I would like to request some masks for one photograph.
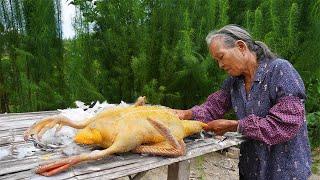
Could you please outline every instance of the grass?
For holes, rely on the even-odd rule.
[[[205,180],[205,174],[203,166],[204,162],[204,156],[199,156],[197,157],[196,158],[196,167],[200,175],[200,179],[203,180]]]
[[[315,174],[320,175],[320,147],[313,149],[312,152],[312,161],[313,159],[312,168],[312,173]]]

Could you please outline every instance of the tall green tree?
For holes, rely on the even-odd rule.
[[[219,15],[218,26],[221,27],[228,24],[229,22],[229,18],[228,14],[230,9],[229,1],[227,0],[219,0]]]
[[[257,8],[255,11],[254,22],[252,31],[253,37],[259,40],[261,40],[263,37],[263,33],[262,35],[263,29],[263,20],[262,13],[260,9],[261,8]]]

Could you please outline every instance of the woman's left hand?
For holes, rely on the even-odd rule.
[[[226,133],[227,132],[233,132],[237,131],[238,123],[238,121],[234,120],[218,119],[217,120],[213,120],[207,123],[208,126],[203,129],[207,131],[212,131],[217,135],[222,135]]]

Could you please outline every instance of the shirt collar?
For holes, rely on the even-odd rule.
[[[266,60],[260,60],[258,63],[258,67],[255,74],[254,81],[256,82],[258,82],[256,81],[261,82],[265,76],[268,72],[269,71],[268,66],[269,63],[268,62],[270,61]]]
[[[268,59],[263,59],[259,61],[258,62],[258,66],[255,74],[254,81],[255,82],[262,82],[262,81],[267,73],[269,72],[269,63],[272,61]],[[232,79],[237,80],[235,79],[240,80],[244,80],[244,76],[242,75],[238,76],[230,76]]]

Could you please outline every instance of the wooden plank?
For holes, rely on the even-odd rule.
[[[113,167],[112,165],[108,168],[92,171],[89,173],[82,173],[84,172],[78,169],[77,173],[76,171],[77,179],[84,179],[102,177],[105,179],[113,179],[138,173],[143,171],[150,170],[150,168],[145,169],[144,167],[150,167],[150,165],[155,163],[156,164],[161,161],[161,157],[141,157],[139,158],[140,160],[139,161],[121,166]],[[77,170],[76,168],[75,171]]]
[[[185,180],[189,179],[190,173],[190,160],[185,160],[183,161],[177,162],[172,164],[168,166],[168,175],[167,179],[170,180]]]
[[[48,116],[39,116],[39,117],[19,119],[17,120],[13,119],[6,121],[1,121],[0,119],[0,131],[9,131],[15,129],[26,129],[36,122],[37,121],[46,117]]]
[[[110,175],[106,176],[104,175],[109,174],[115,174],[110,178],[116,178],[116,176],[124,176],[140,172],[143,170],[147,170],[162,166],[163,165],[168,165],[177,161],[185,159],[189,159],[205,153],[215,151],[214,149],[222,149],[226,146],[213,145],[212,142],[210,146],[204,146],[191,149],[188,148],[187,156],[176,158],[166,158],[158,157],[161,159],[151,159],[155,157],[143,157],[137,154],[134,158],[139,160],[132,160],[125,159],[126,163],[122,162],[116,162],[121,164],[118,169],[114,163],[107,160],[97,161],[98,162],[89,163],[85,166],[79,167],[74,167],[75,174],[79,179],[83,179],[91,177],[97,177],[101,176],[110,177]],[[27,158],[22,160],[18,160],[14,163],[10,162],[6,162],[2,165],[7,166],[15,166],[15,169],[9,168],[4,168],[2,172],[5,173],[11,173],[15,171],[24,170],[29,168],[32,169],[36,167],[39,163],[32,162],[32,159],[28,160]],[[54,160],[62,156],[55,155],[57,156],[51,156]],[[25,164],[30,164],[30,166],[24,167]],[[131,164],[131,166],[124,166],[127,164]],[[98,171],[101,173],[96,173],[93,171]],[[38,162],[41,161],[38,157]],[[89,173],[91,175],[85,175]],[[84,176],[78,176],[82,174]]]
[[[7,116],[0,117],[0,121],[3,122],[14,121],[18,121],[24,119],[22,120],[27,119],[36,119],[46,116],[51,116],[57,114],[58,114],[58,112],[56,113],[43,114],[31,115],[26,114],[24,115],[19,115],[11,116],[5,117]]]
[[[144,160],[140,158],[134,158],[121,160],[119,159],[123,159],[120,157],[113,156],[103,160],[97,162],[87,163],[82,164],[76,167],[72,168],[67,171],[54,176],[48,179],[66,179],[72,178],[77,176],[76,175],[77,171],[84,171],[81,173],[89,173],[101,169],[101,166],[108,166],[107,168],[111,169],[115,167],[119,167],[128,165],[129,164],[133,164],[140,161]],[[34,173],[33,170],[38,164],[32,168],[32,169],[28,171],[24,171],[20,168],[17,172],[20,176],[27,176],[32,179],[39,179],[37,178],[43,179],[47,179],[46,177],[41,176]],[[7,177],[11,177],[13,173],[11,173],[1,176],[0,174],[0,179],[6,179]],[[32,171],[32,174],[28,173]],[[53,159],[59,159],[57,158],[59,157],[55,158]]]
[[[0,114],[0,118],[5,117],[5,118],[15,116],[22,116],[27,115],[34,116],[39,114],[43,115],[44,114],[54,114],[60,112],[56,110],[52,111],[42,111],[34,112],[18,113],[4,113]]]
[[[11,136],[13,135],[4,136],[0,135],[0,147],[1,147],[7,144],[15,144],[19,143],[22,144],[27,143],[24,140],[23,135],[15,135]],[[21,134],[25,131],[21,131],[20,134]]]
[[[105,160],[95,162],[87,163],[83,165],[73,168],[73,173],[68,173],[68,176],[64,175],[61,175],[62,179],[66,178],[77,177],[77,179],[83,179],[99,177],[103,177],[107,179],[112,179],[129,175],[148,170],[165,165],[168,165],[180,161],[192,158],[206,153],[215,151],[217,149],[221,149],[225,148],[225,146],[215,145],[211,144],[210,146],[203,146],[199,148],[189,149],[187,155],[176,158],[154,157],[149,156],[145,157],[139,155],[133,154],[128,157],[133,156],[133,159],[126,159],[122,161],[115,161],[111,159],[111,163],[109,157]],[[32,163],[27,161],[24,163],[20,161],[13,163],[9,166],[10,162],[5,165],[10,167],[14,166],[17,167],[13,169],[11,168],[1,169],[8,173],[12,173],[16,170],[18,172],[22,170],[31,169],[35,168],[39,163],[40,159],[37,163]],[[230,142],[226,141],[226,146],[234,144],[234,142]],[[56,176],[55,175],[56,179],[60,179],[60,176]],[[25,164],[29,164],[30,166],[24,167]],[[54,159],[58,159],[55,156]],[[34,174],[35,175],[31,177],[38,176]]]
[[[28,157],[26,157],[19,159],[15,156],[11,156],[9,159],[3,160],[0,161],[1,163],[0,167],[1,171],[0,172],[0,176],[16,172],[34,169],[36,167],[42,162],[46,162],[45,161],[44,159],[47,157],[50,157],[54,159],[58,159],[62,157],[63,157],[61,153],[46,153],[48,154],[40,153],[43,155],[38,154]]]
[[[215,151],[219,150],[224,149],[224,147],[220,145],[213,145],[209,146],[205,146],[201,148],[196,148],[191,150],[187,150],[189,151],[186,156],[181,156],[176,158],[156,157],[143,157],[144,161],[137,163],[133,165],[117,168],[115,168],[110,171],[110,170],[98,172],[93,172],[89,174],[81,175],[77,175],[77,179],[84,179],[102,177],[108,179],[112,179],[122,177],[140,172],[145,171],[166,165],[169,165],[173,163],[185,160],[191,159],[195,157]],[[229,147],[230,146],[238,144],[239,142],[232,141],[231,143],[231,140],[225,140],[225,145]],[[159,158],[157,159],[149,159],[151,158]]]
[[[219,144],[217,139],[210,138],[202,140],[187,143],[187,151],[186,155],[175,158],[171,158],[150,156],[144,156],[137,154],[127,153],[120,156],[111,156],[102,160],[84,163],[49,179],[94,179],[98,178],[105,179],[113,179],[139,173],[162,166],[169,165],[179,162],[188,160],[201,155],[226,148],[235,145],[240,144],[243,140],[235,138],[236,139],[228,139],[220,143]],[[14,152],[17,148],[26,148],[33,147],[33,144],[28,142],[24,142],[23,137],[23,132],[36,121],[47,116],[53,115],[58,113],[58,111],[52,111],[50,112],[41,112],[4,115],[0,115],[0,148],[13,152],[12,153],[11,155],[0,160],[0,179],[25,179],[43,179],[44,177],[38,175],[33,172],[33,169],[44,162],[48,162],[44,159],[53,159],[55,160],[66,156],[61,153],[61,149],[51,153],[42,151],[38,151],[31,155],[20,159],[16,158],[18,153]]]
[[[3,146],[1,145],[12,143],[14,141],[14,137],[10,136],[1,137],[0,135],[0,146]]]
[[[143,176],[148,172],[146,171],[142,171],[144,172],[140,172],[136,174],[133,178],[129,178],[132,180],[141,180],[139,179],[143,178]]]
[[[29,125],[30,125],[38,120],[39,120],[43,118],[48,116],[39,116],[41,117],[36,117],[20,119],[11,119],[7,121],[0,121],[0,125],[3,127],[15,125],[14,127],[20,128],[18,127],[25,127]]]
[[[20,171],[15,173],[4,175],[6,176],[0,176],[0,180],[4,180],[19,179],[30,179],[30,178],[34,172],[28,170],[26,171]]]

